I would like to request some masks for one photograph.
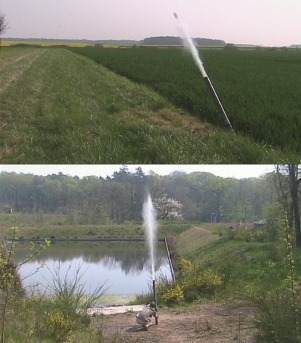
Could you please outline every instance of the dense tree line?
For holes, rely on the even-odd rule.
[[[160,36],[158,37],[150,37],[144,38],[144,40],[140,43],[143,45],[183,45],[183,41],[182,41],[181,37],[169,36]],[[225,41],[216,39],[204,38],[193,38],[194,44],[198,45],[217,46],[225,46]]]
[[[181,209],[184,219],[203,222],[250,222],[264,218],[267,209],[277,200],[279,195],[275,183],[275,173],[268,174],[260,178],[237,179],[217,177],[210,173],[198,172],[191,173],[175,172],[167,176],[162,176],[152,173],[145,175],[142,169],[138,168],[135,172],[129,172],[128,167],[123,167],[111,176],[106,178],[91,176],[82,178],[69,176],[63,174],[43,176],[2,172],[0,176],[0,204],[3,212],[5,207],[18,211],[33,213],[49,213],[65,215],[68,223],[73,224],[89,224],[122,223],[126,221],[140,221],[142,208],[147,190],[154,200],[170,198],[182,205]],[[169,217],[164,213],[165,218]]]

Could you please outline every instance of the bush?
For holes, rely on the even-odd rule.
[[[290,289],[278,288],[273,290],[262,294],[260,301],[258,304],[259,312],[256,318],[256,325],[258,332],[256,341],[259,343],[281,342],[282,343],[301,343],[301,311],[300,300],[295,304],[294,297]]]
[[[48,338],[52,338],[56,343],[59,343],[64,342],[75,328],[75,322],[71,320],[69,316],[61,312],[55,312],[47,315],[45,319],[44,332],[44,337]]]
[[[56,305],[65,315],[69,315],[76,316],[79,311],[83,315],[88,307],[93,307],[98,300],[106,293],[105,283],[101,285],[90,295],[85,295],[85,284],[81,281],[84,274],[81,271],[81,265],[77,266],[76,270],[74,272],[73,278],[69,280],[69,273],[71,269],[71,264],[65,275],[61,275],[60,263],[52,274],[52,278],[51,283],[49,286],[54,294],[53,300]]]
[[[37,295],[30,298],[22,297],[18,298],[15,296],[10,298],[7,304],[6,332],[7,342],[31,342],[49,342],[62,343],[67,341],[71,343],[80,342],[92,343],[103,342],[98,331],[90,327],[91,318],[86,313],[87,307],[93,306],[96,300],[106,292],[102,288],[98,289],[94,295],[88,296],[83,293],[83,285],[80,284],[80,275],[79,269],[72,282],[67,282],[67,277],[61,277],[59,271],[55,273],[52,288],[55,294],[51,297],[45,297],[45,295]],[[87,339],[80,339],[83,329],[86,333]],[[0,291],[0,305],[2,300]]]
[[[270,232],[264,229],[248,229],[250,230],[239,229],[233,230],[235,229],[228,229],[227,234],[228,238],[232,240],[242,241],[251,242],[256,242],[261,243],[266,242],[271,240],[271,237]]]
[[[216,272],[210,269],[202,270],[201,266],[194,264],[188,259],[181,259],[179,268],[181,273],[177,282],[172,284],[167,282],[160,283],[158,288],[158,292],[161,296],[160,301],[161,301],[169,305],[179,303],[184,300],[190,302],[197,299],[201,296],[208,295],[213,295],[224,283],[222,276]]]
[[[279,342],[280,343],[301,343],[301,307],[300,303],[301,297],[301,291],[299,286],[297,286],[298,282],[296,271],[296,265],[295,258],[297,254],[292,245],[292,237],[290,233],[287,218],[282,232],[283,237],[282,242],[284,242],[283,246],[280,244],[277,252],[271,261],[267,261],[254,275],[253,285],[248,285],[251,301],[257,305],[258,311],[256,321],[256,325],[258,330],[257,341],[259,343]]]
[[[182,279],[182,283],[185,291],[191,291],[193,290],[198,293],[203,295],[205,293],[209,294],[213,294],[217,289],[223,285],[223,280],[221,276],[216,272],[210,269],[203,270],[203,269],[200,265],[194,264],[190,261],[186,259],[180,259],[180,267]]]
[[[168,304],[176,304],[184,300],[184,294],[183,287],[178,284],[177,283],[174,287],[167,289],[164,290],[162,296],[161,296],[163,301]]]
[[[232,43],[228,43],[224,46],[224,50],[231,50],[229,51],[237,50],[237,46],[236,46]]]
[[[104,343],[100,335],[100,331],[90,325],[90,320],[86,321],[87,316],[67,314],[60,309],[52,299],[42,295],[29,298],[15,298],[13,302],[9,304],[9,316],[7,319],[6,342],[24,343],[47,342],[53,342],[58,343],[62,342],[75,343],[79,342],[92,343]]]

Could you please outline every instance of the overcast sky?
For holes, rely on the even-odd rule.
[[[218,39],[222,39],[229,43],[245,43],[272,46],[288,45],[301,43],[300,17],[301,13],[301,0],[157,0],[0,0],[0,11],[5,14],[10,27],[4,37],[37,38],[102,39],[133,39],[138,40],[151,36],[178,36],[177,26],[173,14],[174,11],[186,25],[191,36]]]
[[[130,172],[134,172],[137,167],[141,166],[142,170],[148,175],[151,170],[160,175],[167,175],[175,171],[182,171],[189,173],[196,171],[205,172],[209,172],[217,176],[226,177],[244,178],[255,177],[259,177],[269,172],[274,171],[274,165],[127,165]],[[60,172],[67,175],[83,177],[92,175],[105,177],[110,176],[124,166],[120,165],[0,165],[0,172],[4,171],[9,172],[24,173],[28,173],[36,175],[42,175],[57,174]]]

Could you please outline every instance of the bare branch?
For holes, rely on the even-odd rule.
[[[8,23],[4,14],[0,13],[0,35],[5,33],[7,31],[8,27]]]

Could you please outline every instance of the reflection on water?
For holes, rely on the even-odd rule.
[[[151,264],[149,260],[149,255],[145,244],[141,242],[99,242],[95,243],[87,242],[79,242],[75,243],[57,243],[53,244],[33,260],[20,267],[20,273],[24,287],[31,287],[32,285],[39,284],[39,290],[42,292],[48,288],[53,276],[54,271],[60,269],[60,274],[63,278],[69,269],[68,277],[73,278],[79,267],[83,276],[81,280],[82,284],[85,284],[85,291],[90,294],[99,286],[105,282],[108,289],[107,293],[112,294],[118,294],[121,299],[136,294],[147,293],[151,284]],[[164,244],[159,244],[156,259],[156,276],[164,274],[167,278],[171,278],[169,267]],[[14,257],[16,263],[20,263],[26,255],[27,247],[24,243],[17,246]]]

